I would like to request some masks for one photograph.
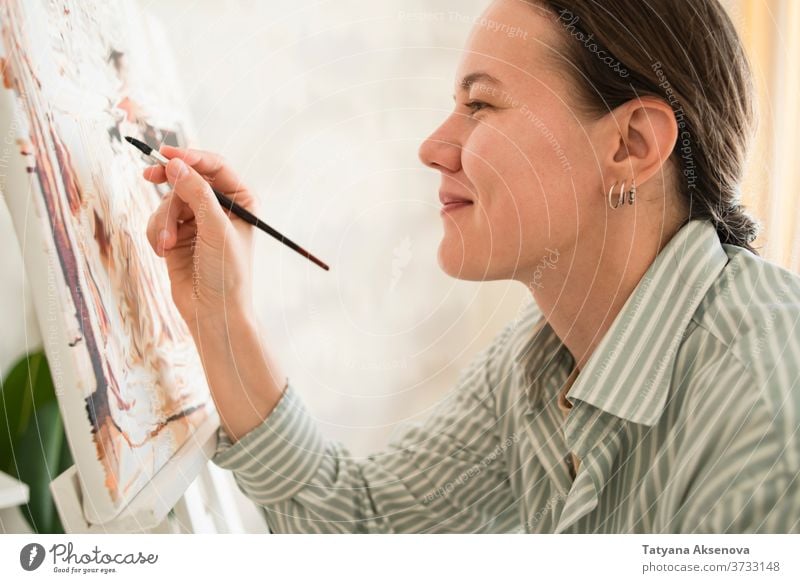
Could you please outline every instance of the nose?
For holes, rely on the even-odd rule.
[[[428,167],[444,172],[456,173],[461,167],[461,144],[452,130],[453,117],[451,116],[421,143],[418,152],[419,159]]]

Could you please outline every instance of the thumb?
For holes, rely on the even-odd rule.
[[[218,231],[223,234],[228,220],[209,184],[199,173],[180,159],[173,157],[166,166],[167,179],[173,187],[173,192],[191,208],[199,232],[206,233]]]

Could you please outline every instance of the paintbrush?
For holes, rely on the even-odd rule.
[[[243,207],[216,190],[212,188],[214,194],[221,205],[248,223],[260,229],[278,240],[324,269],[329,271],[329,266],[283,235],[262,221]],[[161,154],[158,150],[135,138],[129,136],[125,136],[125,140],[141,151],[145,155],[162,166],[166,166],[169,160]]]

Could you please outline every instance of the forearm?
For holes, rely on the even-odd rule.
[[[413,427],[383,451],[358,460],[340,443],[324,439],[291,383],[267,421],[232,445],[222,434],[212,461],[218,466],[232,471],[239,488],[247,497],[267,510],[267,520],[272,532],[508,532],[519,527],[519,514],[504,464],[499,460],[484,467],[484,462],[497,446],[493,434],[497,424],[488,418],[470,422],[468,442],[453,439],[447,432],[460,418],[480,413],[472,407],[465,412],[466,396],[455,394],[442,404],[438,414],[424,426]],[[467,486],[453,488],[455,481],[477,467],[482,469]]]
[[[519,495],[512,491],[505,455],[497,455],[507,447],[508,435],[500,435],[494,392],[495,383],[488,377],[496,351],[503,347],[515,328],[512,322],[463,372],[456,387],[426,421],[411,425],[383,451],[358,460],[340,443],[325,439],[291,383],[276,404],[262,423],[234,443],[221,430],[212,463],[233,473],[239,488],[249,499],[267,509],[268,521],[273,532],[505,532],[520,528]],[[462,476],[472,476],[464,487],[453,487]]]
[[[280,399],[286,383],[286,378],[278,364],[262,341],[254,319],[238,313],[226,313],[217,318],[206,320],[190,327],[223,428],[234,442],[263,422],[268,416]]]

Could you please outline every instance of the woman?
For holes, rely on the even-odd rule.
[[[222,422],[214,463],[233,472],[241,490],[264,508],[271,530],[286,532],[768,532],[800,531],[799,362],[800,278],[759,258],[751,247],[757,228],[738,203],[737,193],[753,117],[749,73],[737,35],[718,1],[606,0],[601,10],[593,0],[495,0],[476,23],[457,71],[454,111],[419,148],[422,162],[440,172],[444,235],[438,252],[441,269],[456,278],[472,280],[514,279],[528,287],[534,301],[472,363],[447,401],[423,424],[412,427],[385,451],[357,463],[340,444],[324,440],[254,325],[251,288],[252,230],[218,206],[207,182],[254,209],[254,197],[218,155],[163,147],[171,163],[144,172],[153,183],[168,180],[174,189],[151,219],[147,234],[155,250],[167,260],[174,300],[194,335]]]

